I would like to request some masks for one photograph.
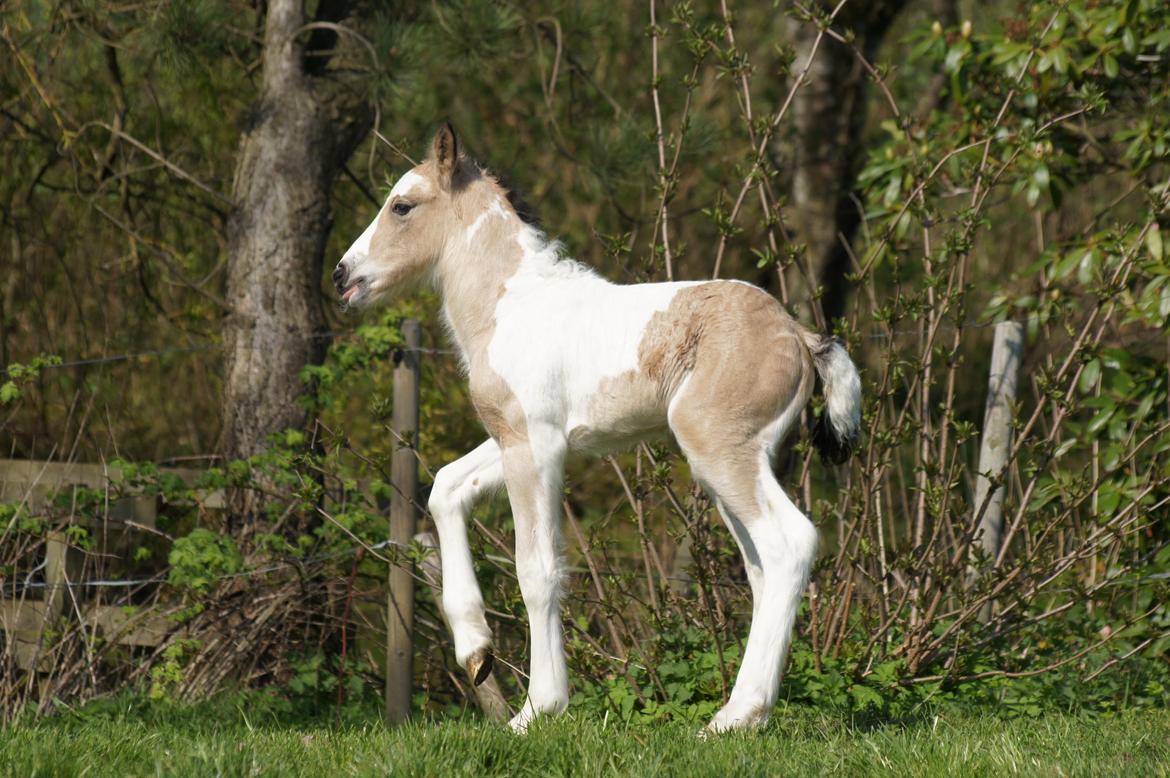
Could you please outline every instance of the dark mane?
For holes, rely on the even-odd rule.
[[[524,197],[517,192],[507,175],[495,173],[488,168],[471,157],[464,157],[466,164],[460,165],[453,184],[457,189],[461,189],[480,179],[486,180],[495,184],[523,223],[541,229],[538,215],[536,211]]]
[[[523,223],[530,225],[539,229],[541,227],[538,215],[535,209],[522,195],[517,192],[510,179],[506,174],[497,174],[487,172],[486,168],[482,168],[485,174],[493,178],[503,191],[508,201]]]

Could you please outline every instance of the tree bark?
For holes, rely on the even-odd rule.
[[[370,128],[372,113],[362,98],[323,70],[317,55],[311,67],[322,75],[307,75],[303,45],[297,40],[305,24],[303,0],[268,0],[263,44],[261,88],[250,125],[241,138],[232,192],[234,207],[228,226],[229,269],[226,295],[232,311],[225,324],[224,453],[229,459],[249,457],[263,450],[269,436],[289,428],[303,428],[307,420],[303,399],[307,390],[299,375],[305,366],[321,362],[326,347],[321,279],[324,249],[331,223],[329,196],[332,181]],[[234,509],[246,515],[252,512],[246,495],[235,500]],[[321,3],[335,13],[337,3]]]
[[[846,3],[832,25],[837,31],[851,30],[855,35],[852,46],[827,37],[822,42],[804,83],[794,98],[791,195],[793,226],[797,239],[806,246],[808,263],[816,283],[822,287],[821,305],[827,322],[844,315],[849,287],[846,275],[852,270],[848,251],[861,220],[860,206],[854,199],[854,191],[865,153],[864,134],[867,113],[868,75],[855,53],[854,47],[871,62],[886,32],[907,0],[878,0],[867,3]],[[819,32],[813,23],[793,20],[789,24],[790,39],[795,51],[797,68],[806,62]]]

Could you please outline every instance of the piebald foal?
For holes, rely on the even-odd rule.
[[[672,433],[698,482],[709,493],[742,552],[753,596],[753,616],[746,650],[731,697],[707,727],[714,731],[762,725],[773,709],[795,615],[815,557],[817,531],[779,486],[770,467],[777,449],[807,403],[819,374],[826,398],[829,443],[847,452],[858,434],[860,394],[859,374],[842,346],[801,326],[765,291],[743,282],[721,281],[616,285],[561,255],[561,246],[521,219],[498,182],[462,154],[453,130],[448,124],[436,133],[428,159],[398,180],[378,215],[342,258],[333,275],[343,302],[352,306],[367,304],[416,279],[429,278],[442,293],[444,317],[468,372],[472,400],[490,438],[466,456],[438,471],[428,503],[440,537],[443,585],[442,605],[453,632],[457,659],[479,683],[491,671],[491,637],[468,543],[466,520],[476,499],[505,484],[515,520],[517,575],[530,622],[531,668],[527,700],[510,725],[523,732],[536,715],[561,713],[570,699],[558,601],[564,565],[559,554],[563,465],[569,452],[603,453],[664,432]]]

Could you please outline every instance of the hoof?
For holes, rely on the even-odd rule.
[[[725,706],[704,729],[698,733],[699,738],[704,740],[714,735],[719,735],[733,731],[754,730],[762,729],[768,721],[770,711],[765,708],[751,708],[737,712],[729,706]]]
[[[530,714],[526,714],[523,710],[510,720],[508,725],[511,731],[517,735],[523,735],[527,734],[529,725],[534,717]]]
[[[468,673],[476,686],[482,685],[487,679],[493,670],[494,664],[494,657],[490,650],[485,648],[477,651],[467,660],[466,667]]]

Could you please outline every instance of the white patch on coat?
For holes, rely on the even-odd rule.
[[[488,350],[489,366],[504,380],[523,408],[530,427],[537,424],[552,426],[575,438],[589,439],[591,432],[604,433],[608,430],[591,430],[590,407],[601,385],[607,380],[639,369],[639,350],[648,322],[657,313],[667,309],[678,292],[696,282],[619,285],[611,283],[577,262],[559,258],[560,245],[549,241],[536,229],[526,225],[516,237],[524,254],[517,271],[505,284],[505,292],[496,305],[496,328]]]
[[[466,242],[469,244],[473,241],[477,233],[487,219],[495,217],[501,218],[507,220],[509,216],[508,212],[503,206],[501,199],[498,196],[493,199],[491,206],[480,214],[468,228],[466,232]]]

